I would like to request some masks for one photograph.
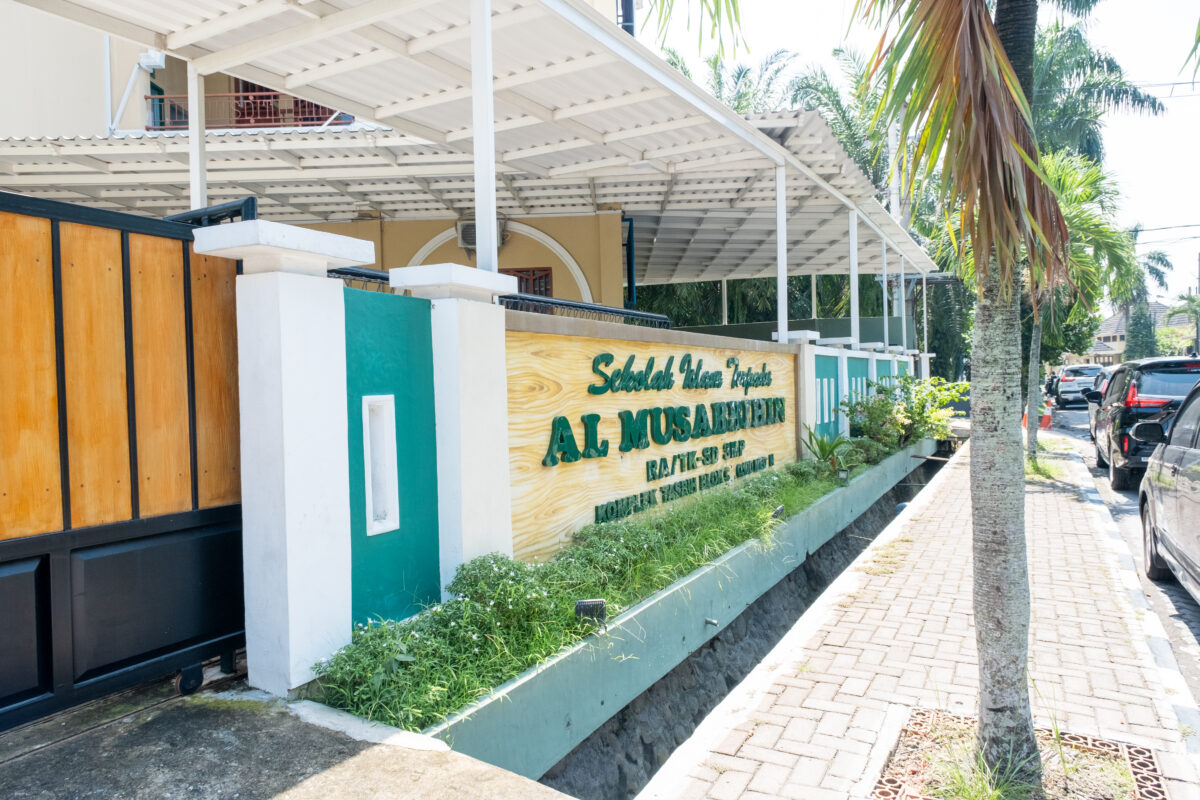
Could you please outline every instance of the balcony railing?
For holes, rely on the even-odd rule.
[[[353,117],[315,103],[276,92],[243,92],[205,95],[206,128],[308,127],[328,125],[345,125],[353,122]],[[147,130],[185,130],[188,126],[187,95],[147,95],[148,109]]]

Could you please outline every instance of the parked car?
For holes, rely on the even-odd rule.
[[[1102,396],[1106,390],[1109,381],[1116,367],[1106,367],[1097,374],[1093,380],[1092,391],[1099,392]],[[1095,433],[1096,415],[1099,408],[1099,404],[1088,399],[1087,403],[1089,418],[1089,434],[1091,439],[1095,441]]]
[[[1200,379],[1200,360],[1194,357],[1169,357],[1126,362],[1115,370],[1104,393],[1089,390],[1085,399],[1099,404],[1095,426],[1095,449],[1098,466],[1109,468],[1110,484],[1115,491],[1133,488],[1137,478],[1145,468],[1154,446],[1134,439],[1129,434],[1133,425],[1153,417],[1162,424],[1180,407],[1185,396]]]
[[[1054,394],[1057,405],[1062,408],[1074,402],[1086,402],[1083,396],[1083,392],[1092,389],[1095,377],[1102,371],[1102,367],[1098,365],[1075,365],[1064,367],[1058,378]]]
[[[1148,462],[1146,474],[1139,492],[1139,504],[1142,520],[1146,576],[1155,580],[1168,577],[1172,572],[1192,596],[1200,603],[1200,440],[1200,384],[1196,385],[1183,402],[1170,431],[1153,422],[1143,422],[1132,427],[1131,436],[1148,445],[1157,445]]]

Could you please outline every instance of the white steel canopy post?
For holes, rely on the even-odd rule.
[[[904,350],[908,350],[906,319],[907,293],[905,279],[905,259],[901,254],[900,261],[898,292],[900,311],[899,315],[901,323],[901,345]]]
[[[886,348],[890,344],[889,329],[889,298],[888,283],[887,260],[887,244],[885,239],[882,245],[882,282],[881,280],[882,294],[883,332],[883,342]]]
[[[474,177],[476,248],[476,267],[495,272],[498,268],[498,247],[495,150],[492,39],[492,0],[471,0],[471,71]]]
[[[922,292],[923,314],[923,336],[922,353],[928,353],[928,316],[927,293],[927,277],[923,272],[922,277]]]
[[[849,271],[850,321],[851,328],[850,335],[856,347],[860,341],[859,286],[858,239],[858,215],[856,209],[850,209],[849,214],[849,227],[848,231],[849,247]]]
[[[190,203],[192,209],[207,207],[205,130],[206,126],[205,114],[204,77],[197,69],[193,63],[189,62],[187,68],[188,127]]]
[[[787,228],[786,205],[786,171],[784,166],[776,166],[776,197],[777,281],[777,314],[778,342],[787,344],[788,338],[787,277]]]
[[[727,283],[727,279],[721,279],[721,303],[722,307],[721,312],[721,322],[722,326],[728,325],[728,306]]]
[[[810,275],[810,315],[814,320],[818,318],[817,295],[817,276],[815,272]]]

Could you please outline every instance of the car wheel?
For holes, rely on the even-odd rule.
[[[1159,553],[1156,532],[1154,528],[1148,503],[1143,505],[1141,512],[1144,548],[1144,570],[1146,577],[1152,580],[1162,580],[1170,577],[1170,570]]]
[[[1115,466],[1114,459],[1110,453],[1108,460],[1110,487],[1115,491],[1123,491],[1133,488],[1132,470]]]
[[[1095,455],[1098,468],[1104,468],[1108,467],[1108,461],[1104,456],[1099,445],[1099,442],[1093,437],[1095,441]]]

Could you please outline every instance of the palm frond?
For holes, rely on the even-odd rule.
[[[1039,170],[1028,105],[991,20],[986,0],[856,0],[856,11],[885,31],[873,58],[873,69],[886,89],[880,113],[899,117],[903,136],[916,135],[916,144],[904,167],[907,187],[941,166],[939,193],[942,204],[959,209],[959,229],[965,232],[975,252],[989,255],[976,260],[976,269],[982,276],[997,268],[1004,292],[1013,292],[1022,254],[1028,254],[1031,286],[1053,286],[1064,272],[1067,231],[1056,199]]]

